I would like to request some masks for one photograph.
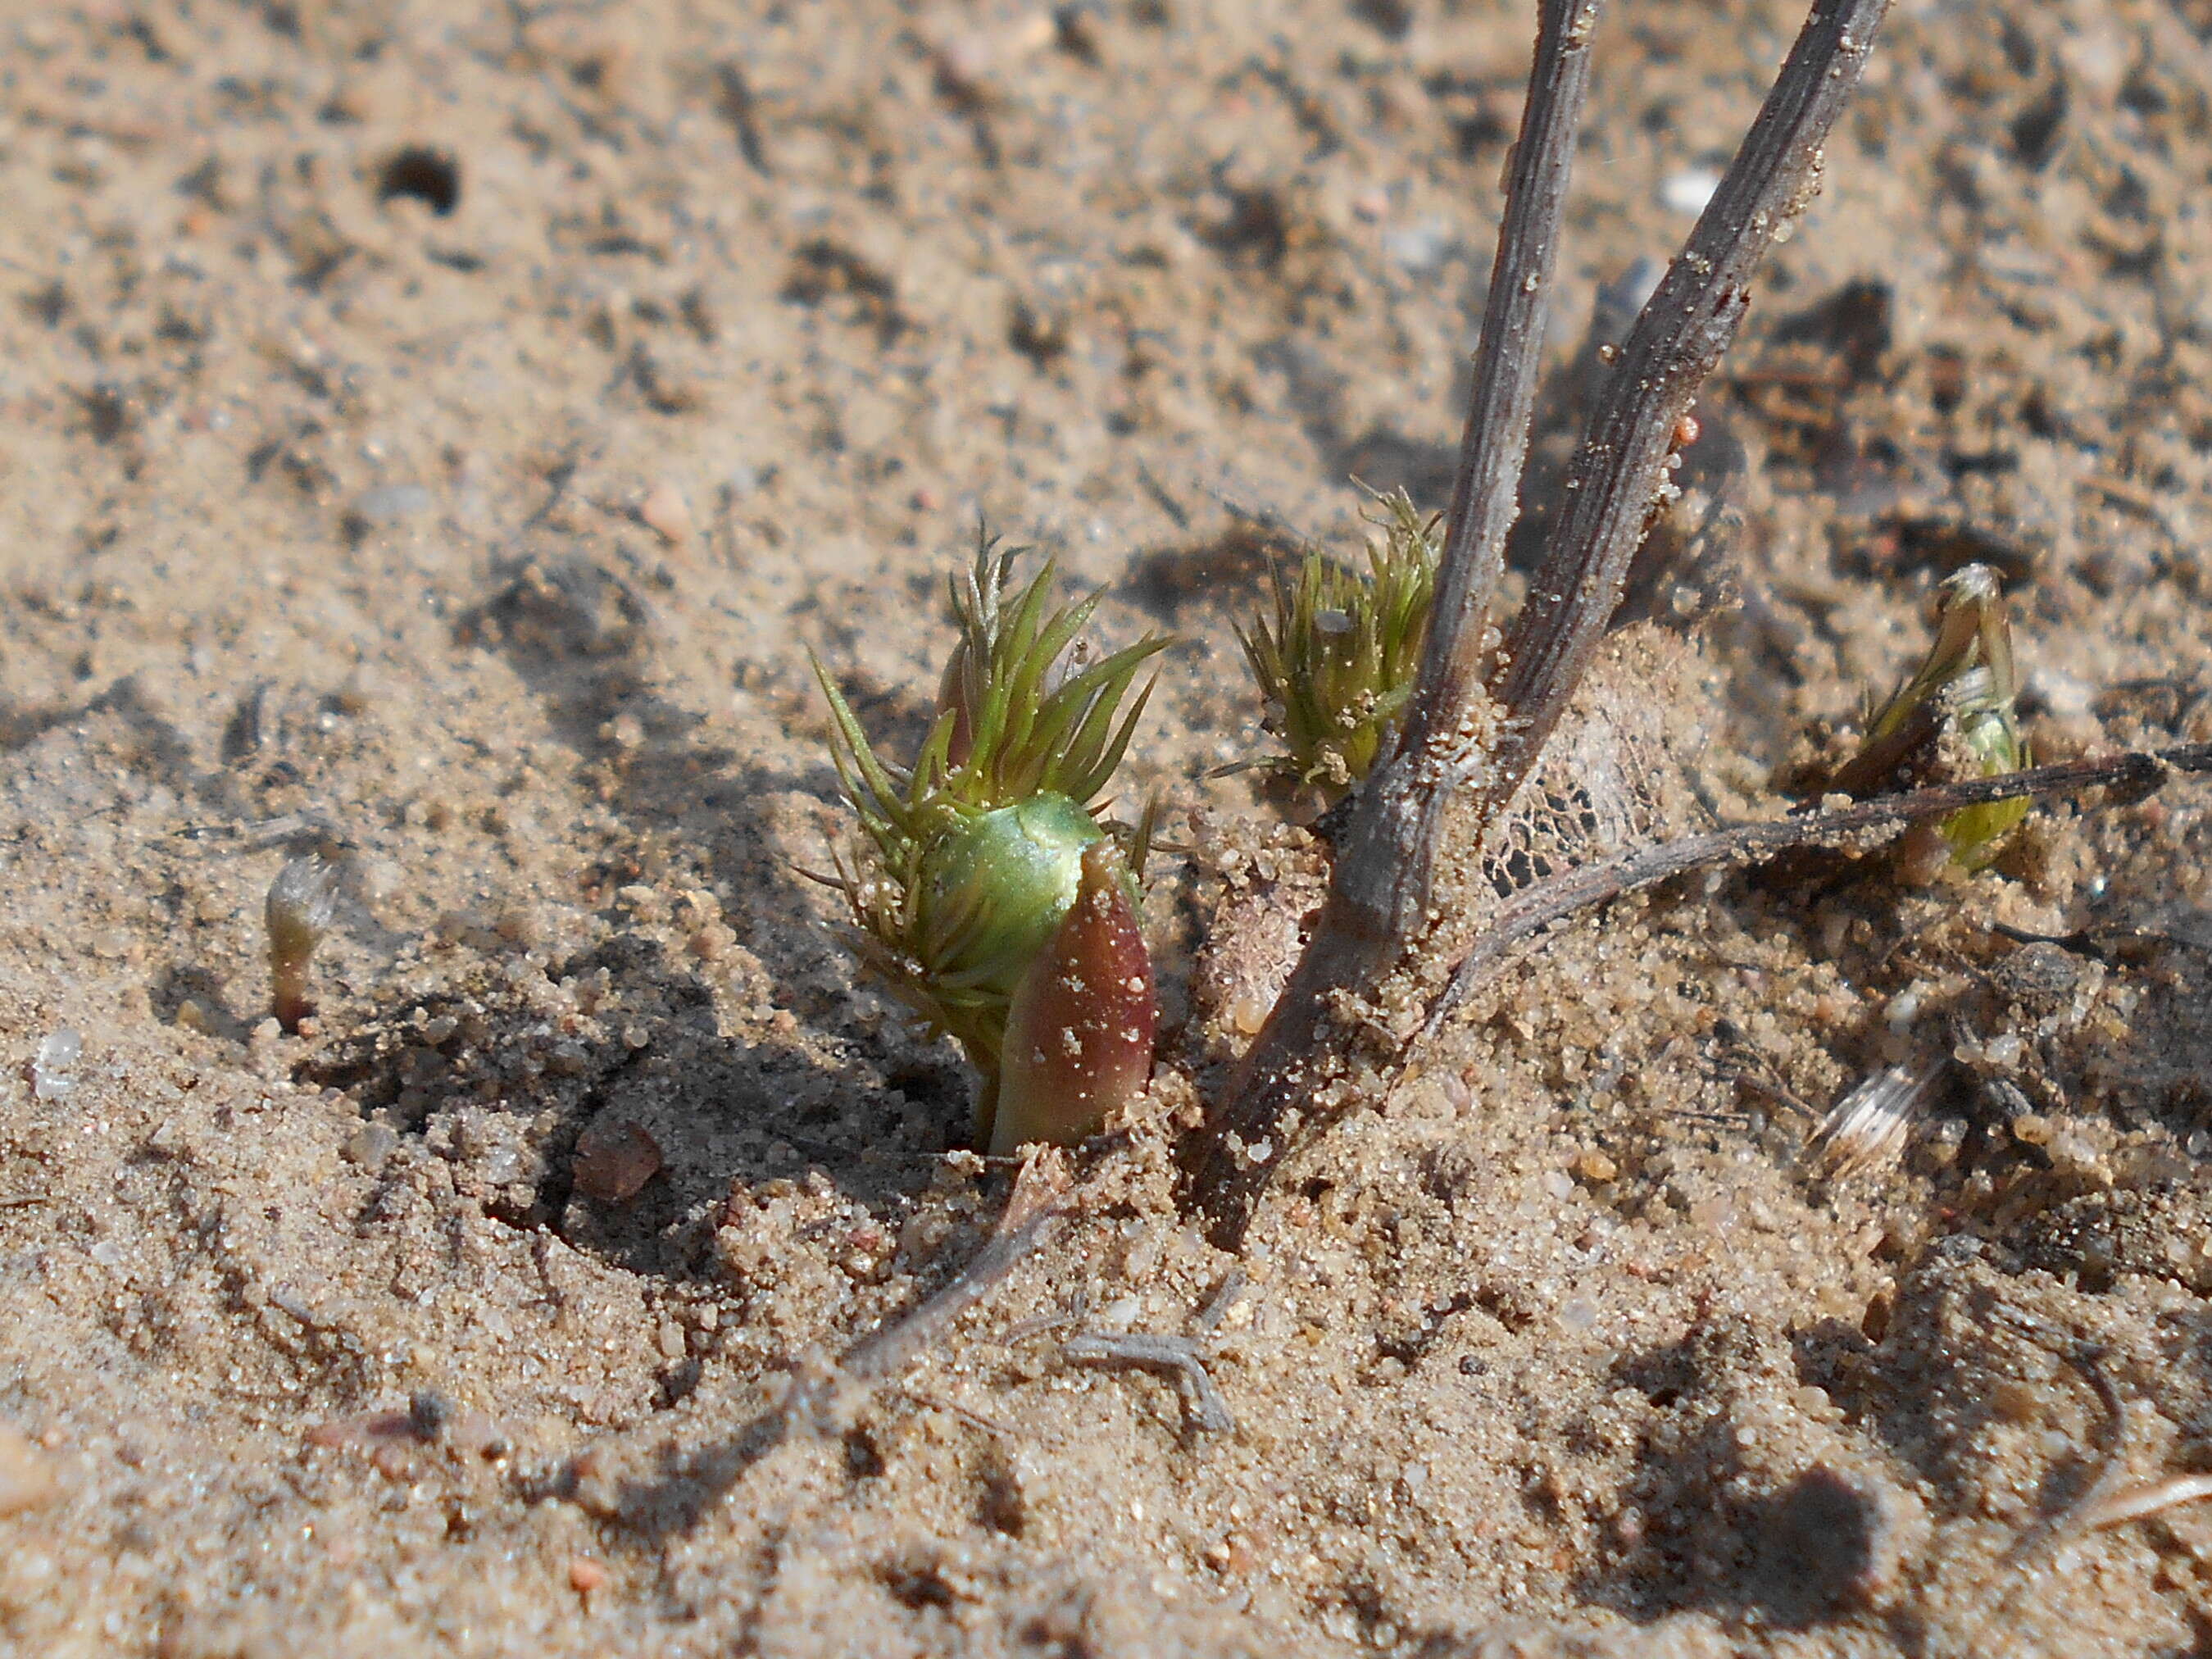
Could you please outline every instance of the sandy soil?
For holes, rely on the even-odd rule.
[[[2093,1530],[2116,1496],[2212,1461],[2212,907],[2203,786],[2104,811],[2046,811],[1995,872],[1928,890],[1687,882],[1553,940],[1293,1162],[1241,1261],[1208,1249],[1174,1206],[1170,1140],[1238,1033],[1178,988],[1159,1101],[1083,1214],[915,1368],[825,1422],[780,1414],[792,1378],[945,1283],[988,1233],[1006,1178],[961,1155],[965,1079],[853,975],[830,898],[799,876],[843,825],[805,653],[818,651],[887,743],[913,740],[948,635],[940,588],[981,514],[1110,590],[1105,633],[1182,632],[1134,771],[1194,823],[1152,898],[1173,985],[1222,904],[1289,903],[1304,859],[1243,781],[1201,776],[1255,741],[1229,621],[1255,603],[1262,564],[1231,503],[1355,548],[1361,479],[1441,500],[1528,40],[1522,7],[1479,0],[1139,0],[1037,8],[169,0],[57,7],[0,6],[0,1650],[28,1655],[646,1653],[2170,1654],[2212,1651],[2212,1510],[2186,1504]],[[2212,737],[2203,532],[2212,509],[2212,13],[2193,0],[1905,4],[1707,412],[1734,562],[1668,705],[1692,797],[1752,813],[1911,665],[1932,582],[1975,556],[2011,578],[2039,756]],[[1607,20],[1553,341],[1567,364],[1601,282],[1674,245],[1796,27],[1790,5],[1650,0]],[[310,822],[359,849],[307,1029],[269,1018],[261,896]],[[1953,1058],[1902,1160],[1845,1181],[1799,1173],[1812,1115],[1878,1067]],[[1192,1382],[1076,1363],[1072,1335],[1188,1334],[1235,1428],[1206,1428]]]

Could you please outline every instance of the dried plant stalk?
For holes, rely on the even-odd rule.
[[[1798,220],[1819,189],[1826,136],[1856,87],[1888,0],[1832,0],[1814,8],[1728,173],[1621,348],[1564,487],[1566,506],[1505,647],[1505,667],[1492,688],[1510,723],[1485,786],[1490,814],[1501,811],[1530,770],[1585,671],[1617,607],[1636,549],[1665,494],[1676,428],[1733,338],[1748,305],[1751,273],[1771,244]]]
[[[1830,0],[1815,7],[1726,177],[1622,349],[1565,487],[1567,501],[1547,555],[1483,696],[1476,689],[1496,582],[1526,453],[1541,323],[1597,4],[1544,4],[1522,131],[1516,146],[1426,655],[1397,753],[1361,792],[1312,940],[1210,1121],[1197,1155],[1193,1188],[1216,1243],[1234,1247],[1334,1059],[1333,1011],[1344,995],[1370,994],[1427,928],[1446,799],[1468,781],[1480,788],[1480,826],[1496,822],[1534,768],[1616,610],[1633,554],[1665,490],[1672,434],[1741,320],[1751,270],[1782,228],[1797,219],[1817,187],[1826,135],[1854,88],[1888,0]]]
[[[1237,1241],[1273,1162],[1251,1157],[1246,1140],[1266,1140],[1291,1103],[1310,1091],[1334,994],[1346,988],[1371,986],[1386,972],[1425,921],[1447,794],[1480,760],[1468,723],[1532,420],[1547,305],[1581,108],[1588,89],[1589,44],[1599,8],[1592,0],[1545,0],[1540,14],[1527,102],[1509,176],[1506,204],[1476,357],[1474,386],[1421,672],[1395,756],[1363,787],[1316,934],[1200,1142],[1194,1189],[1219,1243]]]
[[[2111,1494],[2087,1506],[2077,1522],[2081,1530],[2097,1530],[2116,1527],[2134,1520],[2155,1515],[2172,1507],[2212,1497],[2212,1474],[2201,1472],[2176,1475]]]
[[[1690,836],[1575,869],[1518,892],[1498,911],[1454,969],[1449,984],[1431,1008],[1423,1030],[1428,1035],[1511,960],[1520,946],[1547,928],[1599,904],[1695,869],[1759,863],[1803,848],[1850,846],[1879,839],[1905,826],[2014,799],[2048,799],[2104,787],[2123,800],[2140,799],[2161,787],[2172,773],[2212,773],[2212,743],[2058,763],[1893,795],[1843,807]]]

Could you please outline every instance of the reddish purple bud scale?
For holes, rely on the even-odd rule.
[[[967,764],[973,751],[974,709],[980,694],[974,682],[977,675],[971,666],[974,659],[965,638],[956,646],[940,679],[938,704],[939,714],[949,713],[955,716],[945,761],[947,767],[955,770]]]
[[[1109,1114],[1138,1098],[1149,1081],[1158,1016],[1149,957],[1138,923],[1125,865],[1113,842],[1104,840],[1085,849],[1079,894],[1044,949],[1028,969],[1012,996],[990,1149],[1000,1156],[1030,1140],[1071,1145],[1096,1131]]]

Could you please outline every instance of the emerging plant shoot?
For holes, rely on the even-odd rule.
[[[1970,563],[1942,583],[1935,640],[1921,668],[1870,718],[1859,750],[1827,781],[1827,789],[1863,799],[1915,784],[2004,775],[2031,763],[2014,711],[2017,688],[2008,616],[1996,573],[1985,565]],[[2026,799],[2013,799],[1969,808],[1942,820],[1936,829],[1949,861],[1969,872],[1987,866],[2028,810]],[[1908,842],[1902,856],[1914,856]]]
[[[862,963],[932,1029],[954,1037],[978,1071],[975,1135],[995,1153],[1031,1140],[1073,1143],[1141,1092],[1150,1073],[1154,1022],[1151,971],[1135,917],[1147,827],[1131,831],[1127,857],[1097,815],[1151,689],[1133,690],[1139,668],[1170,641],[1152,635],[1086,665],[1078,642],[1099,596],[1050,609],[1056,568],[1049,563],[1017,592],[1007,589],[1018,550],[1000,553],[987,540],[951,591],[960,634],[941,680],[936,717],[911,769],[880,761],[826,670],[815,666],[836,722],[831,756],[867,842],[860,869],[839,868],[835,880],[852,910]]]
[[[264,923],[271,981],[271,1011],[284,1030],[296,1033],[301,1022],[313,1012],[312,961],[333,919],[343,866],[334,847],[319,846],[288,861],[271,884],[264,900]]]
[[[1273,572],[1273,618],[1260,617],[1237,635],[1267,708],[1267,728],[1282,739],[1288,752],[1269,764],[1298,787],[1316,789],[1325,806],[1333,806],[1364,779],[1388,747],[1412,692],[1432,607],[1439,549],[1436,520],[1425,520],[1402,491],[1381,501],[1389,515],[1381,540],[1368,548],[1369,573],[1364,576],[1310,550],[1293,578],[1279,567]]]

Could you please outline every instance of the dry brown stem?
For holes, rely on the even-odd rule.
[[[872,1382],[904,1369],[931,1346],[951,1324],[997,1286],[1059,1224],[1073,1195],[1065,1160],[1055,1149],[1039,1146],[1024,1164],[991,1240],[953,1280],[918,1307],[855,1344],[841,1360],[838,1370],[848,1379]]]
[[[1817,190],[1826,136],[1854,88],[1888,0],[1830,0],[1815,7],[1726,177],[1623,348],[1568,478],[1561,522],[1484,696],[1475,686],[1504,536],[1514,519],[1540,341],[1540,321],[1597,6],[1550,0],[1543,6],[1523,126],[1515,156],[1442,568],[1436,621],[1399,750],[1362,791],[1339,852],[1331,890],[1305,953],[1210,1121],[1194,1158],[1194,1193],[1218,1244],[1236,1245],[1291,1138],[1287,1132],[1335,1066],[1334,1008],[1343,995],[1370,993],[1426,931],[1446,800],[1470,781],[1480,788],[1483,827],[1501,815],[1542,752],[1618,605],[1631,559],[1664,491],[1672,435],[1742,318],[1752,268]]]
[[[2104,1496],[2099,1502],[2085,1507],[2078,1522],[2085,1531],[2109,1528],[2188,1503],[2212,1497],[2212,1474],[2201,1472],[2175,1475]]]
[[[1020,1263],[1053,1236],[1083,1190],[1072,1183],[1065,1158],[1058,1148],[1034,1147],[1022,1165],[990,1241],[952,1279],[928,1298],[857,1341],[834,1362],[817,1353],[797,1366],[792,1394],[762,1420],[781,1436],[795,1421],[842,1428],[881,1384],[915,1364],[941,1341],[956,1321],[998,1288]]]
[[[1212,1433],[1233,1432],[1236,1421],[1206,1369],[1201,1345],[1191,1337],[1145,1333],[1091,1333],[1077,1335],[1064,1345],[1063,1353],[1072,1362],[1161,1371],[1180,1376],[1190,1389],[1191,1421],[1195,1429]]]
[[[2108,787],[2130,801],[2159,788],[2172,772],[2212,772],[2212,743],[2069,762],[1889,796],[1843,807],[1690,836],[1575,869],[1528,888],[1506,902],[1455,968],[1449,983],[1431,1010],[1423,1034],[1433,1033],[1448,1016],[1511,960],[1518,946],[1545,929],[1588,908],[1694,869],[1759,862],[1804,848],[1862,844],[1867,837],[1992,801],[2021,797],[2045,799]]]

